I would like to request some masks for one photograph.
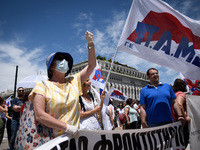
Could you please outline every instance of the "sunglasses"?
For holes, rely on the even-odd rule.
[[[24,90],[17,90],[20,92],[24,92]]]

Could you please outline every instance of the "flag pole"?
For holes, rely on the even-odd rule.
[[[118,51],[118,48],[115,52],[111,65],[110,69],[107,76],[105,84],[104,89],[105,90],[108,79],[110,75],[111,70],[115,59],[116,57],[116,55]]]
[[[16,87],[17,83],[18,71],[18,64],[16,67],[15,79],[14,90],[13,98],[17,97],[16,96]]]

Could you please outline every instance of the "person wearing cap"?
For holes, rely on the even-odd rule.
[[[79,103],[79,97],[82,93],[81,84],[85,82],[89,77],[96,65],[96,56],[94,46],[93,38],[93,34],[87,31],[85,35],[88,45],[88,64],[83,70],[76,74],[72,76],[68,76],[71,71],[73,64],[73,60],[72,56],[68,53],[64,52],[57,52],[50,55],[47,59],[46,64],[47,66],[48,80],[43,82],[42,81],[38,82],[32,91],[29,96],[29,100],[33,102],[34,111],[35,115],[35,119],[42,124],[50,128],[53,128],[53,136],[54,138],[64,133],[67,133],[73,136],[77,134],[80,120]]]

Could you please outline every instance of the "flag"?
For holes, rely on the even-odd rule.
[[[119,90],[115,88],[111,87],[109,94],[110,92],[110,98],[113,98],[120,101],[126,101],[127,97],[124,93]]]
[[[200,95],[200,88],[196,85],[200,84],[200,80],[193,80],[186,78],[180,73],[180,77],[183,81],[184,79],[185,84],[186,82],[187,88],[188,89],[189,89],[190,94],[193,95]]]
[[[12,95],[6,99],[6,105],[7,107],[11,107],[11,103]]]
[[[194,95],[200,95],[200,90],[198,86],[197,88],[197,84],[200,84],[200,80],[195,80],[195,81],[188,79],[184,78],[185,83],[186,83],[189,88],[191,94]]]
[[[166,3],[160,0],[135,0],[133,2],[118,44],[117,49],[131,54],[162,66],[168,67],[176,71],[180,72],[187,78],[195,80],[200,80],[200,21],[197,21],[190,18],[173,9],[173,8]]]
[[[91,74],[89,78],[91,82],[92,85],[98,88],[104,89],[105,83],[104,85],[104,80],[100,69],[98,64],[96,61],[96,66]]]

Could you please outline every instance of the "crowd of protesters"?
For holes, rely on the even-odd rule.
[[[141,129],[146,127],[141,125],[140,112],[140,100],[137,100],[130,98],[123,102],[119,102],[113,106],[113,101],[111,98],[108,105],[106,107],[104,115],[107,117],[102,118],[101,111],[102,113],[102,107],[98,105],[96,100],[90,91],[91,87],[91,82],[88,78],[84,83],[81,88],[83,93],[79,97],[79,106],[80,122],[79,129],[96,130],[112,130],[119,129],[117,130],[136,129]],[[6,128],[6,119],[7,121],[8,143],[11,149],[15,149],[15,145],[16,135],[19,128],[20,121],[19,120],[20,116],[22,116],[24,107],[26,101],[28,101],[28,96],[31,92],[24,92],[24,88],[20,87],[16,90],[18,94],[16,98],[12,100],[12,107],[12,111],[9,110],[11,107],[6,107],[6,103],[4,99],[0,97],[0,117],[1,115],[0,124],[1,124],[0,129],[1,130],[0,135],[0,143],[2,142],[4,131],[5,126]],[[175,91],[177,103],[179,103],[182,112],[184,113],[177,115],[174,110],[173,105],[171,105],[172,111],[172,116],[174,121],[178,120],[180,115],[187,120],[186,124],[184,127],[186,146],[188,143],[188,123],[190,123],[190,119],[187,115],[186,104],[186,98],[184,92],[186,92],[186,85],[184,81],[180,79],[176,79],[172,88]],[[105,90],[101,96],[101,100],[103,101],[105,97]],[[104,124],[102,120],[104,120]]]
[[[154,68],[150,68],[147,72],[147,76],[150,81],[148,85],[141,90],[140,99],[141,100],[130,98],[123,102],[120,102],[115,106],[110,98],[109,105],[104,108],[103,103],[99,105],[90,91],[91,89],[91,83],[89,77],[96,65],[96,58],[93,39],[93,34],[87,31],[85,35],[88,45],[88,65],[80,72],[72,76],[68,76],[71,71],[73,64],[73,59],[69,53],[63,52],[52,53],[47,59],[46,63],[49,81],[41,81],[37,83],[35,87],[31,92],[25,93],[23,87],[19,87],[17,90],[17,97],[12,100],[12,112],[6,107],[4,98],[0,98],[0,145],[2,141],[7,118],[8,141],[10,150],[17,149],[33,149],[56,137],[66,133],[73,137],[78,133],[78,129],[95,130],[113,130],[117,129],[122,130],[138,129],[163,125],[173,122],[172,114],[172,110],[178,114],[174,117],[174,121],[181,120],[184,127],[185,124],[185,120],[187,120],[186,126],[190,122],[190,118],[187,116],[186,107],[185,96],[182,92],[186,92],[184,81],[175,80],[173,88],[170,85],[159,82],[159,77],[158,70]],[[105,91],[103,91],[101,95],[101,101],[103,102],[105,98]],[[179,86],[179,81],[183,84],[183,91]],[[180,98],[177,94],[177,92],[181,93]],[[25,122],[29,120],[29,124]],[[38,138],[34,138],[37,134]],[[178,101],[175,100],[177,96]]]

